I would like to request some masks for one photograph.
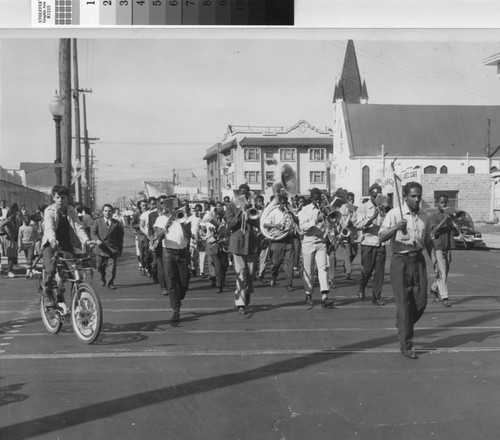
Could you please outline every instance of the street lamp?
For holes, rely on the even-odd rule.
[[[61,121],[64,114],[64,101],[58,94],[56,90],[54,99],[49,103],[49,107],[55,123],[56,133],[56,157],[54,163],[55,164],[56,182],[57,185],[62,185],[62,167],[61,136]]]

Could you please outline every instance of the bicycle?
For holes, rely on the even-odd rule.
[[[52,292],[55,302],[54,306],[45,304],[43,290],[43,281],[45,277],[45,270],[35,276],[41,316],[45,327],[51,334],[57,334],[67,320],[71,320],[73,330],[80,343],[91,344],[98,338],[102,325],[102,305],[98,295],[89,284],[85,283],[85,271],[89,269],[91,278],[93,277],[93,268],[84,268],[84,262],[90,260],[90,257],[78,258],[65,258],[59,251],[55,256],[56,272]],[[69,280],[71,284],[71,305],[69,309],[64,298],[65,285]]]

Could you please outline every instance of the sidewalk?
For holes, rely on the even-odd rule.
[[[489,249],[500,249],[500,234],[482,234],[482,237],[484,242],[484,246]]]

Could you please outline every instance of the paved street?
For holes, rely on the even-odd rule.
[[[104,307],[104,330],[96,343],[89,346],[78,343],[68,323],[58,336],[48,334],[41,323],[33,281],[21,277],[0,279],[0,439],[218,439],[298,440],[313,439],[496,439],[500,430],[499,409],[500,304],[499,293],[500,250],[455,250],[450,279],[452,307],[448,309],[430,299],[428,309],[417,326],[415,345],[420,359],[413,361],[400,356],[395,327],[395,307],[389,282],[384,287],[385,307],[374,307],[370,301],[358,302],[359,256],[355,262],[355,281],[349,282],[339,278],[339,286],[333,293],[337,308],[327,311],[318,305],[304,305],[300,278],[295,279],[296,291],[286,292],[283,279],[275,289],[257,282],[249,314],[242,316],[234,311],[232,294],[234,275],[226,292],[217,295],[207,280],[194,278],[182,309],[180,324],[171,324],[168,298],[159,295],[159,287],[138,273],[130,231],[114,292],[96,285]]]

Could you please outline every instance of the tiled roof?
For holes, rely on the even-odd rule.
[[[468,152],[472,156],[485,156],[485,149],[488,139],[488,118],[491,122],[490,133],[490,143],[492,152],[500,143],[500,106],[457,106],[435,105],[407,105],[343,104],[352,151],[355,156],[372,156],[379,155],[382,143],[390,156],[466,156]]]

